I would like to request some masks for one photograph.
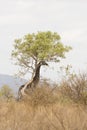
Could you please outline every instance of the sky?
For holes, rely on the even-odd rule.
[[[6,74],[13,75],[17,73],[18,69],[17,67],[13,65],[13,61],[11,59],[11,52],[13,48],[14,40],[18,38],[22,38],[25,35],[29,33],[35,33],[39,31],[49,31],[56,32],[61,36],[61,40],[65,46],[66,45],[72,46],[73,50],[68,53],[63,61],[61,61],[61,65],[64,65],[71,64],[74,70],[79,71],[86,71],[87,67],[87,17],[87,0],[4,0],[0,0],[0,73],[2,74]],[[56,69],[52,71],[53,76],[55,75]],[[44,72],[44,76],[48,73]],[[50,74],[50,69],[49,72]]]

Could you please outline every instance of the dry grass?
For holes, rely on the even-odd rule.
[[[72,100],[77,103],[81,103],[82,104],[87,105],[87,74],[81,74],[77,75],[75,77],[71,78],[69,78],[69,79],[62,82],[59,88],[60,88],[60,90],[63,97],[64,95],[64,98],[67,98]]]
[[[87,130],[87,105],[83,102],[87,102],[86,99],[87,99],[86,94],[87,94],[86,90],[87,86],[87,81],[85,78],[81,77],[80,78],[76,77],[77,78],[70,80],[72,81],[62,83],[59,88],[55,84],[54,88],[50,88],[49,84],[43,86],[36,89],[32,92],[31,91],[29,95],[26,99],[26,97],[20,101],[19,102],[14,100],[15,99],[9,100],[0,100],[0,130]],[[77,102],[80,101],[82,102]]]
[[[66,104],[58,102],[54,103],[55,104],[41,105],[43,104],[35,106],[27,103],[31,102],[29,101],[23,101],[19,102],[15,101],[3,102],[1,100],[0,105],[0,130],[87,130],[87,108],[83,106],[72,103],[68,103]]]

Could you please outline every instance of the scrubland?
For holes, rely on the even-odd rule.
[[[81,75],[77,76],[73,77],[75,78],[70,78],[66,81],[67,80],[63,80],[60,84],[52,84],[54,85],[50,87],[50,84],[45,83],[40,86],[39,86],[32,92],[30,92],[29,96],[22,99],[23,100],[18,101],[13,98],[8,100],[4,99],[1,99],[0,102],[0,130],[87,130],[87,79],[86,75]]]

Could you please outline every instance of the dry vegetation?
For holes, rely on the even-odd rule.
[[[86,99],[87,95],[86,89],[87,91],[87,80],[85,75],[79,75],[67,81],[63,81],[60,86],[54,85],[54,88],[49,88],[51,87],[47,84],[42,85],[42,87],[38,87],[33,93],[30,93],[30,96],[26,98],[25,98],[21,101],[16,101],[13,99],[8,101],[4,100],[0,100],[0,130],[87,130],[87,103]]]

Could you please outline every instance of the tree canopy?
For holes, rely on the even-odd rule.
[[[12,51],[12,57],[16,59],[15,63],[20,66],[25,73],[32,70],[34,71],[37,64],[37,63],[41,61],[41,60],[50,61],[58,62],[60,58],[65,58],[65,54],[67,51],[68,53],[71,48],[70,46],[64,46],[62,42],[61,43],[61,39],[60,35],[55,32],[48,31],[46,32],[39,32],[25,35],[24,37],[19,39],[15,39],[14,44],[14,49]]]

